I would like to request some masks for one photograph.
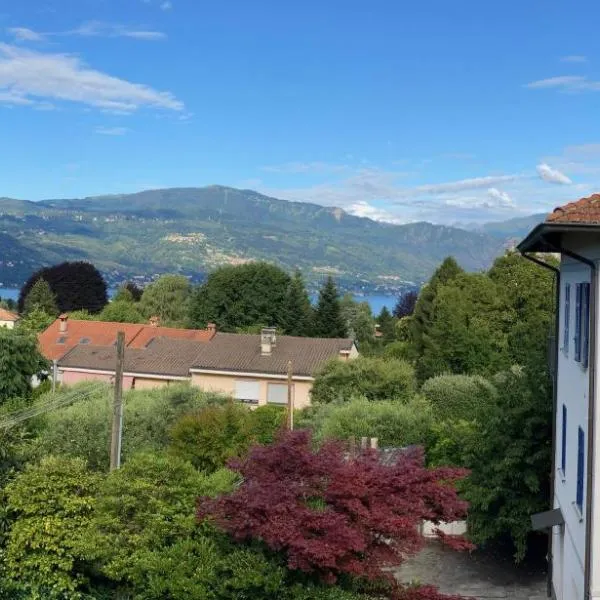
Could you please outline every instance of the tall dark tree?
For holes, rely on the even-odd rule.
[[[315,335],[328,338],[342,338],[347,336],[347,326],[343,318],[338,291],[333,279],[330,275],[323,285],[320,291],[317,307],[315,312],[314,327]]]
[[[422,288],[417,300],[410,325],[410,334],[413,350],[417,357],[422,354],[427,332],[431,324],[433,315],[433,306],[438,287],[439,286],[448,282],[464,272],[453,257],[447,257],[438,268],[433,275],[428,283]]]
[[[377,318],[377,323],[383,339],[385,341],[393,341],[395,337],[395,322],[394,318],[386,306],[384,306],[381,311]]]
[[[418,296],[418,292],[414,290],[410,290],[398,298],[398,300],[393,310],[393,316],[399,319],[413,315]]]
[[[206,282],[194,291],[190,304],[190,321],[193,327],[205,327],[207,323],[212,322],[221,330],[230,332],[259,325],[281,327],[285,326],[285,308],[290,279],[289,275],[279,267],[263,262],[258,262],[237,266],[227,266],[219,268],[210,274]]]
[[[143,290],[133,282],[128,281],[120,285],[117,291],[113,300],[122,300],[134,302],[140,302],[143,292]]]
[[[284,308],[284,319],[283,326],[286,334],[297,336],[310,336],[312,332],[313,313],[313,309],[305,286],[303,277],[300,271],[296,271],[289,284],[285,299]]]
[[[44,279],[49,285],[56,298],[57,307],[60,312],[68,312],[76,310],[85,309],[92,313],[100,312],[108,301],[106,284],[100,272],[90,263],[82,261],[66,262],[53,266],[40,269],[29,278],[21,290],[18,303],[19,311],[23,311],[26,298],[38,279]]]
[[[36,309],[43,312],[50,317],[56,317],[58,314],[58,307],[56,302],[56,298],[47,281],[40,277],[34,284],[24,300],[23,314],[28,315]]]

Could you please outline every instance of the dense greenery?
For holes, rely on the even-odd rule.
[[[66,262],[49,267],[43,268],[34,273],[27,281],[21,289],[18,304],[20,313],[25,310],[25,301],[39,279],[43,279],[49,284],[51,291],[55,296],[58,312],[65,312],[82,309],[86,309],[93,313],[99,312],[106,304],[108,300],[106,283],[97,269],[90,262],[78,261],[76,262]]]
[[[305,336],[313,334],[313,328],[314,312],[306,289],[303,277],[300,271],[296,271],[289,284],[286,294],[283,311],[284,316],[281,324],[284,330],[288,335],[299,336]]]
[[[347,336],[347,328],[342,315],[339,295],[333,278],[330,275],[326,280],[320,291],[315,313],[314,322],[314,332],[316,336],[328,338],[342,338]]]
[[[55,295],[52,291],[47,281],[43,278],[39,278],[33,285],[25,298],[23,305],[23,314],[27,316],[34,311],[41,311],[52,317],[58,316],[58,309]]]
[[[179,275],[163,275],[144,289],[139,304],[139,310],[146,319],[158,317],[162,326],[181,326],[186,323],[188,316],[188,308],[191,292],[191,286],[189,281],[186,277]]]

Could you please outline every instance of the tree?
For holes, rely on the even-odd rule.
[[[411,316],[414,312],[418,296],[417,290],[410,290],[398,298],[398,300],[393,310],[393,316],[398,319]]]
[[[346,326],[347,333],[359,343],[368,342],[374,340],[375,330],[375,322],[368,302],[356,302],[351,294],[347,293],[341,298],[340,303],[341,316]]]
[[[438,268],[433,275],[428,283],[421,290],[417,300],[410,325],[411,340],[416,357],[421,356],[432,317],[433,305],[436,295],[438,286],[449,282],[460,274],[464,272],[453,257],[447,257]]]
[[[381,311],[377,318],[377,323],[379,326],[379,330],[382,334],[382,338],[384,342],[389,342],[395,340],[395,320],[394,318],[386,306],[384,306]]]
[[[28,397],[31,392],[31,380],[32,376],[41,372],[48,364],[39,352],[36,338],[32,335],[17,328],[12,330],[0,327],[0,362],[2,375],[0,379],[0,404],[11,398]]]
[[[184,276],[167,274],[160,277],[154,282],[146,287],[143,292],[139,305],[140,312],[148,319],[155,316],[159,316],[161,324],[181,326],[187,319],[191,289],[190,281]]]
[[[314,326],[315,334],[320,337],[331,338],[341,338],[346,337],[347,333],[346,325],[343,320],[338,292],[333,279],[330,275],[321,288],[315,315],[315,322]]]
[[[105,307],[97,317],[99,321],[129,323],[145,323],[146,320],[138,308],[137,305],[126,300],[120,299],[122,300],[114,300],[105,306]]]
[[[19,330],[35,334],[40,333],[49,327],[54,322],[55,317],[48,314],[36,305],[32,310],[31,310],[19,321],[18,326]]]
[[[134,302],[140,302],[143,292],[141,288],[131,281],[128,281],[121,285],[120,285],[113,299],[114,300],[123,300],[123,299]]]
[[[21,290],[18,303],[19,312],[23,312],[26,298],[38,279],[43,279],[48,282],[52,292],[55,294],[58,312],[69,312],[74,310],[85,309],[92,313],[98,313],[108,301],[106,283],[97,269],[90,263],[82,261],[77,262],[66,262],[50,267],[41,268],[29,278]]]
[[[279,267],[263,262],[256,262],[243,265],[221,267],[210,274],[206,282],[195,290],[191,303],[190,318],[193,327],[204,328],[209,321],[215,323],[220,330],[232,332],[252,326],[271,326],[284,328],[286,321],[286,300],[290,284],[290,276]]]
[[[41,311],[52,317],[56,317],[59,313],[56,301],[56,296],[52,291],[46,279],[40,278],[34,284],[24,300],[23,313],[26,317],[30,313],[35,310]]]
[[[296,271],[289,284],[286,295],[283,309],[284,317],[283,328],[286,334],[296,336],[310,336],[312,332],[313,310],[308,294],[305,287],[304,280],[300,271]]]
[[[465,517],[466,504],[458,499],[454,486],[466,473],[459,469],[425,469],[421,451],[406,452],[393,467],[381,465],[377,452],[365,452],[349,458],[341,445],[330,442],[313,451],[309,431],[288,432],[271,446],[254,447],[246,460],[230,465],[241,477],[241,482],[232,493],[215,499],[201,498],[198,505],[198,518],[202,521],[208,518],[238,542],[251,542],[262,545],[281,556],[289,569],[325,583],[344,582],[347,577],[364,582],[384,583],[389,590],[398,590],[392,597],[402,597],[391,573],[385,567],[400,565],[406,556],[417,552],[424,542],[417,529],[421,521],[451,522]],[[463,540],[452,540],[458,548]]]
[[[93,510],[95,493],[98,483],[98,476],[88,473],[83,460],[59,457],[47,457],[36,465],[29,465],[6,489],[8,506],[16,518],[9,532],[4,559],[5,572],[1,575],[11,582],[15,591],[27,593],[27,598],[74,599],[79,597],[78,590],[87,583],[85,576],[74,568],[81,557],[77,549],[79,537]]]

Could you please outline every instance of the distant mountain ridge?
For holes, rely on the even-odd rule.
[[[0,281],[5,285],[19,285],[36,267],[65,260],[82,259],[93,261],[113,282],[136,276],[142,277],[165,272],[177,272],[197,278],[221,264],[239,264],[249,260],[269,260],[287,269],[300,268],[311,281],[331,272],[343,284],[359,286],[363,283],[385,286],[400,285],[402,281],[419,283],[427,279],[444,257],[451,254],[468,270],[484,269],[502,252],[512,232],[507,224],[505,236],[502,224],[488,224],[478,232],[422,222],[403,225],[393,225],[351,215],[343,210],[311,203],[291,202],[266,196],[253,191],[217,186],[199,188],[174,188],[119,195],[99,196],[80,199],[51,199],[38,202],[0,198],[0,250],[4,250],[16,260],[0,260]]]

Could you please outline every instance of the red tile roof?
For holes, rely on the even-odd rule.
[[[0,321],[18,321],[19,319],[19,315],[17,314],[2,308],[0,308]]]
[[[204,330],[188,330],[127,323],[105,322],[67,319],[65,332],[60,331],[61,319],[56,319],[38,338],[42,354],[49,360],[59,359],[76,346],[81,343],[97,346],[112,346],[116,341],[117,333],[122,330],[125,334],[125,343],[127,347],[136,348],[143,348],[152,340],[156,338],[183,339],[190,339],[200,342],[208,342],[214,336],[214,331]]]
[[[567,224],[572,223],[600,225],[600,194],[594,194],[592,196],[578,200],[557,208],[547,216],[546,221],[548,223]]]

